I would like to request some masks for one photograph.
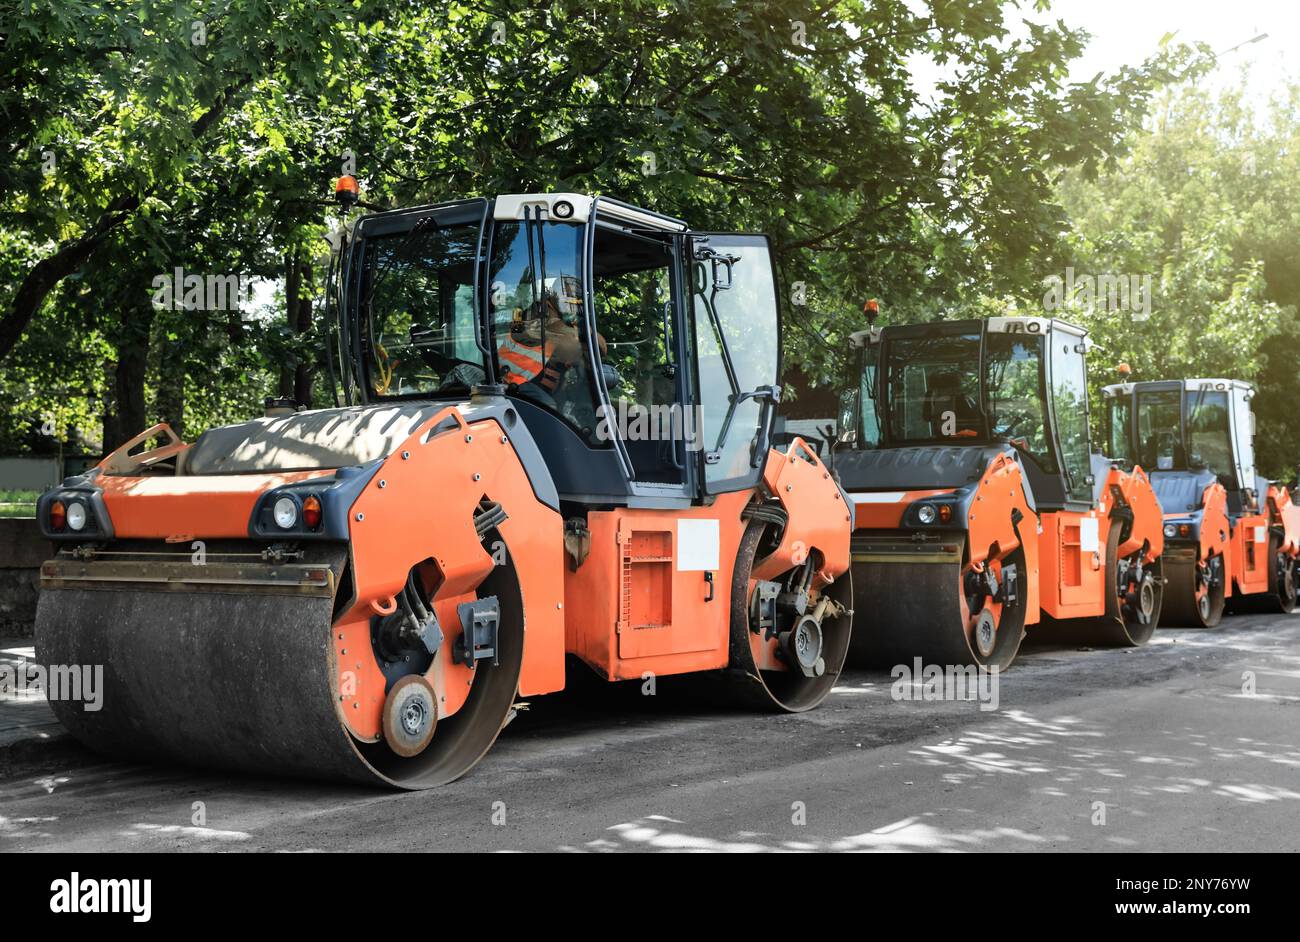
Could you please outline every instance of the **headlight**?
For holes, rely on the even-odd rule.
[[[297,522],[298,514],[297,504],[290,497],[281,497],[275,502],[273,510],[273,518],[276,525],[283,529],[292,529]]]
[[[937,518],[937,511],[934,505],[928,504],[922,504],[918,509],[918,518],[921,523],[926,525],[933,524]]]
[[[1177,527],[1173,524],[1164,524],[1163,531],[1165,538],[1171,539],[1176,537],[1177,533]]]
[[[87,515],[85,503],[73,500],[68,503],[66,509],[66,520],[68,528],[74,531],[80,531],[85,528],[87,521]]]

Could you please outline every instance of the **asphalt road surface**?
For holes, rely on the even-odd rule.
[[[998,703],[899,700],[888,672],[849,671],[821,709],[797,716],[758,715],[727,709],[663,682],[654,698],[640,695],[639,685],[579,684],[575,691],[534,700],[470,776],[437,791],[401,793],[109,762],[67,741],[14,752],[0,767],[0,849],[8,851],[186,850],[191,851],[493,850],[652,851],[730,850],[1077,851],[1300,851],[1300,616],[1234,616],[1214,631],[1162,630],[1148,647],[1132,650],[1061,650],[1032,644],[998,686]]]

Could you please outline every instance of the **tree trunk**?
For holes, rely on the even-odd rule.
[[[286,323],[291,329],[296,330],[301,275],[296,246],[287,251],[284,258],[285,270],[285,299]],[[295,374],[294,361],[291,356],[286,356],[281,364],[279,388],[279,397],[284,398],[294,398],[294,380]]]
[[[158,382],[155,409],[159,421],[168,423],[178,436],[184,437],[184,421],[186,366],[183,350],[184,340],[173,341],[166,339],[166,331],[162,330],[156,341],[158,352]]]
[[[109,232],[119,225],[139,204],[135,197],[115,200],[92,229],[79,238],[63,244],[51,255],[42,259],[33,266],[19,284],[8,310],[0,320],[0,360],[4,359],[19,341],[46,297],[64,278],[76,271],[95,253]]]
[[[300,285],[295,327],[296,331],[299,335],[308,334],[312,328],[312,269],[310,259],[303,254],[299,254]],[[310,408],[313,404],[313,382],[314,364],[311,359],[303,358],[299,362],[295,371],[294,386],[294,398],[300,403]]]
[[[117,359],[112,367],[111,404],[104,417],[104,449],[106,454],[149,426],[146,410],[145,385],[152,324],[155,313],[151,305],[145,304],[134,317],[127,317],[117,341]]]

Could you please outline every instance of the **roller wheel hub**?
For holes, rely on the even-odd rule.
[[[811,616],[803,616],[787,636],[785,646],[787,653],[806,677],[822,676],[826,668],[822,656],[822,633],[819,623]]]
[[[1154,580],[1150,573],[1146,573],[1140,582],[1137,592],[1137,602],[1136,609],[1139,622],[1144,625],[1150,623],[1155,609],[1156,599]]]
[[[981,657],[987,658],[992,656],[995,647],[997,636],[997,622],[992,612],[984,608],[977,617],[972,636],[978,652]]]
[[[401,717],[402,731],[411,736],[417,736],[426,728],[429,716],[426,704],[421,700],[412,698],[405,703]]]
[[[1297,596],[1296,584],[1296,572],[1293,560],[1282,553],[1278,553],[1277,564],[1279,580],[1279,595],[1285,600],[1295,600]]]
[[[1221,583],[1221,576],[1222,556],[1215,556],[1205,562],[1199,564],[1196,570],[1196,585],[1195,589],[1197,610],[1202,621],[1208,621],[1212,614],[1214,603],[1212,596],[1213,592]]]
[[[384,737],[390,748],[400,756],[408,758],[417,755],[424,750],[432,739],[437,722],[437,713],[435,693],[427,680],[422,675],[405,675],[394,684],[386,697],[382,719]]]

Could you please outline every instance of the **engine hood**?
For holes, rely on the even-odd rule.
[[[206,431],[185,451],[177,469],[178,475],[217,475],[280,471],[333,469],[363,465],[389,455],[426,421],[450,405],[464,409],[466,403],[450,401],[429,402],[425,401],[315,410],[258,419]]]
[[[1210,470],[1200,471],[1154,471],[1149,473],[1149,480],[1164,514],[1184,514],[1201,509],[1203,492],[1218,479]]]
[[[951,447],[939,446],[925,446],[836,451],[833,465],[845,489],[851,492],[871,490],[913,490],[963,487],[978,480],[993,459],[1003,448],[976,445]]]

